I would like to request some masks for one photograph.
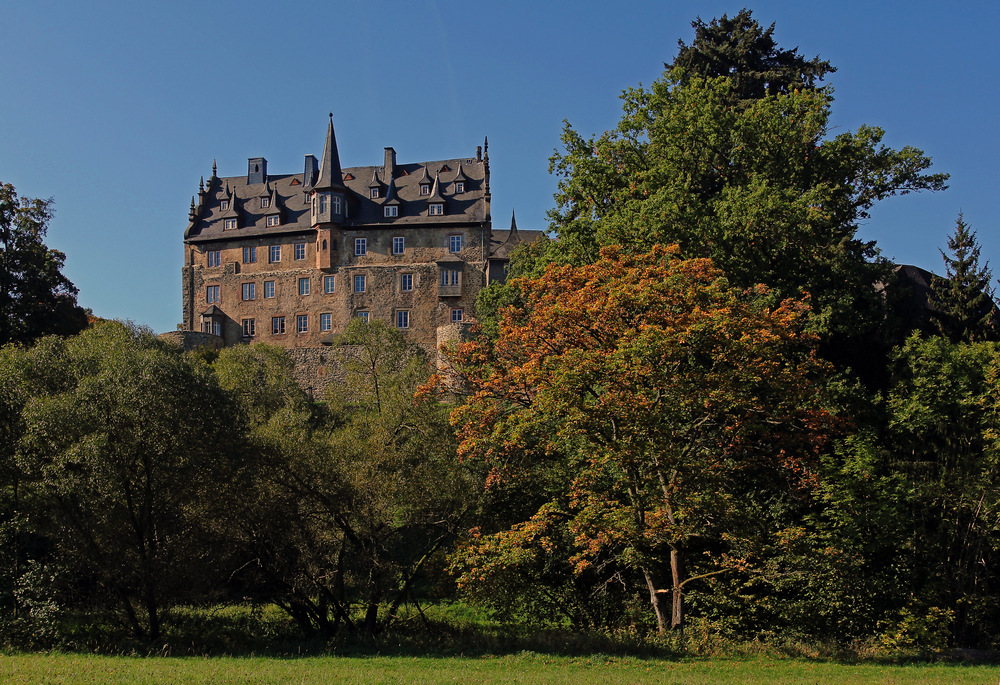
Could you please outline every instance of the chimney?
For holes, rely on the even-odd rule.
[[[318,165],[317,160],[313,154],[305,154],[305,160],[303,182],[304,186],[308,188],[315,184],[318,174]]]
[[[394,177],[394,173],[396,162],[396,151],[391,147],[385,147],[385,161],[384,163],[385,177],[382,182],[388,183],[388,181]]]
[[[257,158],[250,158],[248,161],[247,185],[261,184],[266,181],[267,173],[267,160],[261,156]]]
[[[482,159],[482,146],[477,146],[476,149],[476,161],[481,163]]]

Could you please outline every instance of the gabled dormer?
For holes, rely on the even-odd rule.
[[[466,192],[468,183],[468,179],[464,173],[461,162],[460,163],[456,175],[452,182],[452,194],[458,195]]]
[[[369,199],[378,199],[383,196],[382,185],[378,178],[377,169],[373,168],[371,180],[368,185],[369,195]]]
[[[384,218],[395,218],[399,216],[401,204],[396,190],[395,179],[389,178],[385,199],[382,204]]]
[[[282,222],[283,210],[280,197],[277,192],[276,188],[272,188],[269,195],[265,198],[261,198],[263,211],[265,218],[265,226],[272,227],[280,226]],[[266,199],[266,207],[263,201]]]
[[[223,221],[223,230],[234,230],[240,228],[241,222],[241,213],[239,210],[239,202],[234,190],[230,190],[227,182],[227,184],[220,202],[220,210],[222,210],[220,218]]]
[[[347,189],[343,184],[343,173],[341,168],[331,112],[322,160],[319,167],[319,174],[312,189],[311,200],[311,222],[313,226],[325,223],[342,223],[345,216],[345,205]]]
[[[422,196],[429,196],[431,192],[432,182],[428,174],[426,166],[421,168],[421,175],[418,180],[419,194]]]
[[[428,206],[428,216],[440,216],[445,214],[445,200],[440,191],[440,184],[439,177],[436,173],[434,180],[433,185],[427,200]]]

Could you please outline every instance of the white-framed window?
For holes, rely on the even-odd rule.
[[[270,205],[270,198],[268,197],[261,197],[260,200],[260,207],[264,209],[268,208]]]
[[[227,200],[222,200],[220,204],[220,210],[225,211],[229,209],[229,201]]]
[[[460,284],[460,277],[461,271],[456,269],[445,269],[441,271],[440,280],[440,286],[456,286]]]
[[[443,215],[443,210],[444,206],[440,203],[432,203],[429,206],[428,214],[436,216]]]
[[[430,193],[430,184],[420,184],[420,195],[429,195]]]
[[[242,283],[242,300],[255,300],[255,283]]]
[[[285,316],[276,316],[272,318],[272,334],[279,335],[285,333]]]
[[[333,213],[338,214],[342,213],[342,200],[340,196],[334,195],[332,198],[332,203]]]
[[[234,218],[226,218],[224,221],[224,230],[230,230],[237,229],[237,220]]]
[[[243,263],[245,264],[256,263],[257,259],[256,254],[256,247],[245,247],[242,249]]]
[[[248,337],[254,337],[256,334],[255,323],[255,319],[251,318],[242,319],[243,336]]]
[[[460,308],[451,309],[450,318],[452,323],[458,323],[462,322],[464,317],[464,310]]]
[[[409,310],[398,310],[396,313],[396,320],[397,328],[405,329],[409,328],[410,320],[410,314]]]
[[[356,238],[354,252],[355,256],[363,256],[367,254],[367,238]]]
[[[221,250],[214,250],[207,253],[207,267],[217,267],[221,265]]]
[[[405,237],[397,236],[392,238],[392,254],[396,255],[400,255],[404,254],[405,248]]]
[[[212,333],[217,336],[222,337],[222,321],[213,321],[211,325],[212,325]]]
[[[306,243],[295,243],[293,250],[293,255],[295,260],[304,260],[306,257]]]
[[[452,253],[457,253],[462,251],[463,245],[463,236],[459,234],[449,236],[449,251]]]
[[[335,292],[335,275],[328,275],[323,277],[323,286],[325,294],[331,294]]]
[[[367,323],[370,321],[370,311],[356,311],[356,317]]]
[[[275,227],[280,225],[280,217],[277,215],[269,215],[266,219],[266,226],[271,227]]]
[[[320,330],[323,332],[329,332],[332,328],[332,315],[329,313],[320,313]]]
[[[220,285],[210,285],[206,287],[206,303],[216,303],[220,302]]]
[[[275,298],[275,281],[264,281],[264,298]]]
[[[379,197],[379,188],[371,188],[370,191],[370,198],[373,199],[378,199]]]
[[[268,260],[271,263],[277,263],[281,261],[281,245],[269,245]]]
[[[304,314],[296,315],[296,329],[297,333],[308,333],[308,315]]]
[[[457,195],[465,192],[465,183],[462,181],[455,181],[455,187],[454,191]]]
[[[413,290],[413,273],[404,273],[400,275],[400,292],[409,292]]]
[[[354,292],[365,292],[366,288],[366,279],[365,275],[354,275]]]
[[[298,292],[300,296],[308,296],[310,293],[310,280],[308,277],[298,278]]]
[[[326,213],[329,209],[329,194],[321,193],[319,196],[319,213]]]
[[[384,217],[398,217],[398,207],[395,205],[385,205],[384,208]]]

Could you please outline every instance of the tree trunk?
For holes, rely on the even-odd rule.
[[[672,587],[672,603],[671,630],[683,631],[683,607],[682,586],[683,566],[679,551],[672,548],[670,557],[671,561]]]
[[[655,571],[649,570],[644,570],[644,574],[650,594],[650,599],[653,610],[657,620],[658,628],[659,632],[664,633],[670,624],[670,613],[668,609],[668,596],[670,591],[661,586],[659,575]]]
[[[670,556],[671,576],[671,586],[667,588],[658,572],[652,569],[644,569],[643,572],[650,594],[651,605],[656,616],[659,632],[664,632],[668,629],[683,631],[683,598],[682,594],[683,578],[683,565],[680,550],[673,549]]]

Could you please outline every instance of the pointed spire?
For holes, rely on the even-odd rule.
[[[268,209],[263,214],[270,215],[281,214],[280,197],[277,192],[276,187],[271,187],[269,197],[270,197]]]
[[[394,178],[390,178],[388,181],[385,199],[382,204],[400,204],[400,201],[397,196],[395,182]]]
[[[199,195],[203,194],[205,189],[204,183],[204,179],[203,175],[200,179],[199,184]]]
[[[368,189],[376,188],[380,188],[381,184],[378,178],[377,172],[377,168],[373,168],[371,181],[368,185]]]
[[[460,161],[456,175],[453,180],[453,182],[458,181],[463,181],[463,182],[468,180],[463,170],[462,164]]]
[[[331,111],[324,149],[319,171],[319,177],[315,185],[315,189],[344,189],[343,183],[342,172],[333,124],[333,116]]]
[[[422,185],[426,184],[430,185],[431,181],[429,174],[428,174],[426,166],[423,166],[421,175],[419,179],[418,178],[418,183]]]
[[[192,222],[195,218],[195,200],[193,195],[191,201],[189,212],[189,218]]]
[[[430,195],[427,202],[434,202],[432,201],[443,202],[444,199],[440,192],[439,176],[436,173]]]
[[[511,234],[516,234],[517,230],[516,220],[515,216],[515,212],[513,208],[512,209],[511,223],[510,228]]]

